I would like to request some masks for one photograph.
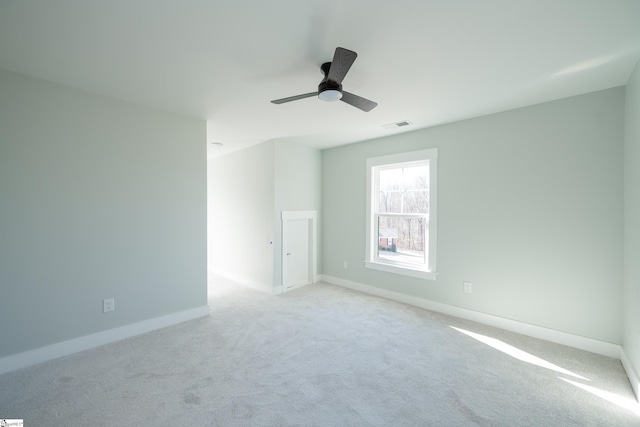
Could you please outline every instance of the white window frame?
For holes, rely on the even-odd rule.
[[[366,159],[367,176],[366,201],[366,251],[365,264],[367,268],[430,280],[436,280],[437,275],[436,266],[437,226],[437,164],[438,148],[432,148],[423,150],[401,153]],[[429,163],[429,207],[427,219],[428,258],[424,267],[400,263],[377,257],[377,224],[375,220],[377,197],[376,191],[378,187],[376,171],[416,163],[421,163],[425,161]]]

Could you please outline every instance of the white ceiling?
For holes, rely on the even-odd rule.
[[[224,148],[208,149],[212,156],[273,139],[289,140],[324,148],[431,126],[625,84],[640,55],[640,0],[235,0],[0,0],[0,67],[107,96],[207,120],[208,142],[222,142]],[[346,90],[377,102],[379,106],[367,114],[342,102],[326,103],[314,97],[281,105],[270,104],[269,100],[315,91],[321,79],[320,64],[331,60],[337,45],[356,51],[359,56],[343,83]],[[382,125],[407,120],[414,125],[389,131]]]

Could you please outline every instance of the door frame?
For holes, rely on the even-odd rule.
[[[281,211],[282,228],[281,261],[281,268],[282,272],[281,279],[281,283],[282,293],[309,284],[317,282],[318,278],[317,271],[317,251],[316,247],[317,237],[317,211],[312,210],[306,211]],[[309,230],[309,246],[308,250],[309,268],[309,278],[308,283],[287,288],[285,286],[287,273],[285,266],[287,254],[286,253],[287,220],[308,220],[310,225]]]

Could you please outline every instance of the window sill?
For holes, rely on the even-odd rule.
[[[376,262],[369,261],[365,261],[365,267],[368,268],[391,273],[429,280],[436,280],[437,276],[437,272],[431,272],[429,271],[399,266]]]

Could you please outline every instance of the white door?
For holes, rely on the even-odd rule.
[[[283,221],[283,247],[284,251],[283,268],[283,291],[293,287],[305,285],[311,283],[311,270],[310,266],[311,256],[310,244],[311,220],[307,219],[288,219]]]

